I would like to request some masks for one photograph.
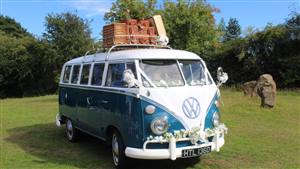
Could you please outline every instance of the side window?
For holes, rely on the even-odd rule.
[[[135,76],[136,79],[136,72],[134,63],[119,63],[117,64],[110,64],[108,68],[106,81],[105,85],[111,87],[126,87],[123,81],[123,74],[124,70],[129,69],[131,69]]]
[[[81,79],[80,84],[87,85],[89,80],[89,74],[91,65],[89,64],[85,65],[83,65],[81,76]]]
[[[102,64],[94,64],[93,72],[92,76],[92,80],[91,84],[93,85],[100,86],[102,82],[103,72],[104,68],[104,64],[100,63]]]
[[[75,65],[74,64],[72,73],[71,82],[73,84],[77,84],[79,80],[80,65]]]
[[[63,77],[63,81],[61,82],[65,83],[69,83],[71,68],[71,66],[65,66],[64,74]]]

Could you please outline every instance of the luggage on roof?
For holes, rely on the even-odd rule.
[[[115,45],[126,44],[140,44],[159,45],[163,43],[161,41],[167,41],[160,37],[166,37],[166,33],[162,20],[161,16],[157,15],[151,18],[147,19],[143,19],[139,20],[133,19],[124,20],[120,22],[111,24],[103,27],[103,47],[105,48],[109,48]],[[164,42],[164,44],[162,45],[164,45],[168,44]]]

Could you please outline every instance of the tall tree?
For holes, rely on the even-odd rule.
[[[218,10],[212,7],[203,0],[188,1],[182,0],[178,0],[177,2],[169,1],[165,1],[163,8],[161,11],[168,35],[170,40],[170,45],[175,48],[188,50],[199,54],[203,56],[208,55],[210,51],[215,49],[219,44],[219,32],[214,20],[213,12],[217,12]]]
[[[104,19],[109,22],[121,21],[121,20],[134,18],[135,19],[142,19],[150,17],[155,14],[155,8],[157,1],[155,0],[145,0],[147,1],[139,0],[117,0],[117,1],[113,3],[111,8],[109,12],[105,13]]]
[[[226,28],[226,31],[224,36],[224,40],[227,41],[233,40],[239,38],[241,34],[241,26],[239,24],[237,19],[235,18],[230,18],[228,24]]]
[[[45,22],[46,32],[43,36],[50,44],[56,50],[59,57],[57,61],[59,67],[66,61],[79,56],[84,55],[84,53],[92,48],[93,41],[91,37],[91,31],[89,25],[89,21],[81,18],[75,13],[65,12],[67,13],[55,14],[49,14],[46,18],[46,24]]]

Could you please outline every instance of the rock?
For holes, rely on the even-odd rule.
[[[257,96],[257,94],[255,90],[254,90],[257,84],[257,81],[251,81],[244,83],[242,87],[243,91],[245,96],[249,96],[254,97],[252,96]]]
[[[270,74],[264,74],[260,76],[257,82],[257,84],[255,88],[254,89],[261,98],[261,106],[264,107],[271,108],[275,106],[276,88],[276,84],[273,78]]]

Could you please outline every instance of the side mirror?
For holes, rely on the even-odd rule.
[[[137,78],[136,80],[135,77],[131,69],[127,69],[123,71],[123,82],[124,82],[126,83],[128,88],[139,87],[138,82]]]
[[[224,82],[225,84],[228,79],[228,74],[225,72],[223,72],[223,68],[222,67],[218,67],[217,72],[217,81],[218,79],[217,84],[218,87],[222,85]]]

